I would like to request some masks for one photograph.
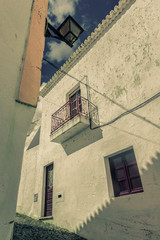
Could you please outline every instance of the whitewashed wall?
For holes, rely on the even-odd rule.
[[[10,240],[11,238],[16,205],[17,195],[23,151],[26,133],[34,112],[34,110],[24,106],[15,102],[18,92],[18,88],[21,78],[22,71],[25,53],[26,43],[28,36],[30,20],[32,1],[16,1],[1,1],[0,16],[0,30],[1,34],[0,39],[0,63],[1,67],[0,76],[1,81],[0,96],[0,110],[1,114],[0,123],[0,154],[1,152],[0,161],[0,239],[6,240]]]

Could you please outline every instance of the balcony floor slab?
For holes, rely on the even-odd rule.
[[[54,142],[58,143],[62,143],[73,137],[77,134],[82,131],[90,125],[89,118],[86,117],[82,115],[77,115],[72,119],[67,122],[59,128],[53,132],[50,136],[51,141]]]

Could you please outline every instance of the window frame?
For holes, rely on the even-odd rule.
[[[43,177],[42,188],[40,201],[41,201],[40,205],[41,205],[40,219],[53,218],[53,201],[54,197],[53,199],[54,192],[53,191],[52,198],[52,215],[50,216],[45,216],[45,212],[46,198],[46,181],[47,167],[50,167],[48,166],[53,165],[53,189],[54,187],[54,170],[55,164],[53,160],[52,162],[45,163],[47,164],[43,166]]]
[[[141,177],[139,171],[138,166],[133,148],[130,148],[111,155],[108,157],[111,175],[111,179],[113,187],[113,192],[115,197],[119,197],[121,196],[133,194],[136,193],[144,192]],[[113,160],[114,160],[119,157],[123,158],[122,159],[122,163],[120,166],[116,167],[113,166]],[[137,168],[137,174],[130,175],[128,170],[130,166],[134,166],[135,164]],[[139,178],[140,181],[139,182],[141,186],[137,187],[133,187],[132,184],[131,180],[138,178]],[[134,161],[127,163],[126,156],[130,151],[132,154],[132,156],[135,161]],[[119,182],[123,182],[121,181],[126,181],[125,186],[126,184],[126,189],[120,191],[120,187]],[[117,173],[119,169],[123,169],[123,177],[117,177],[116,174],[118,175]],[[116,190],[119,189],[119,192]]]

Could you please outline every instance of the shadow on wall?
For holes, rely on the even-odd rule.
[[[156,157],[151,159],[152,163],[146,165],[146,170],[142,170],[141,176],[144,192],[130,195],[113,198],[110,203],[107,202],[99,208],[84,221],[81,225],[76,228],[76,233],[90,240],[136,240],[134,239],[143,240],[159,240],[160,238],[160,177],[160,153],[156,152]]]
[[[91,144],[103,138],[102,131],[100,128],[93,130],[89,129],[91,128],[86,128],[88,129],[84,130],[78,134],[74,137],[73,137],[62,144],[62,146],[64,149],[67,155],[69,155]]]

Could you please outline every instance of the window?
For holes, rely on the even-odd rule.
[[[136,161],[133,149],[121,153],[109,158],[110,167],[111,171],[111,175],[113,184],[114,192],[115,197],[134,193],[143,192],[143,189],[141,179],[139,173],[138,167]]]

